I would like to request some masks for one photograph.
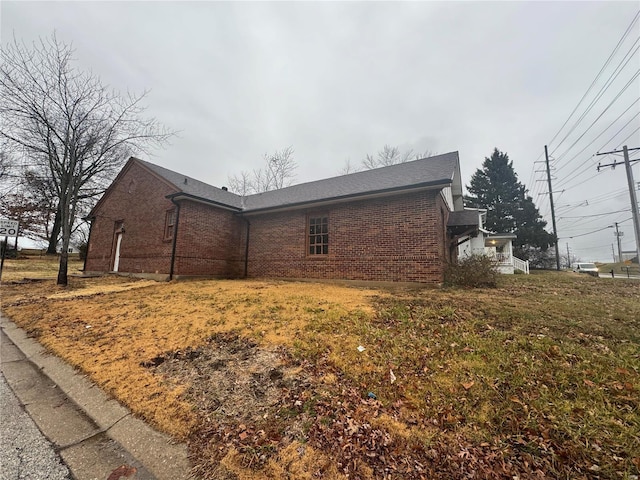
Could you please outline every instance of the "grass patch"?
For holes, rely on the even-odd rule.
[[[53,279],[57,278],[59,263],[58,256],[35,256],[23,257],[16,259],[5,259],[2,274],[2,283],[21,281],[25,279]],[[77,259],[70,258],[68,265],[68,274],[79,273],[84,266],[84,262]]]
[[[158,283],[120,278],[72,279],[69,289],[59,289],[52,284],[2,285],[3,310],[53,352],[71,362],[143,418],[179,439],[188,439],[196,474],[203,478],[345,478],[458,478],[472,471],[479,478],[517,477],[586,478],[634,478],[640,465],[640,281],[602,279],[568,273],[540,272],[530,275],[500,276],[497,289],[354,289],[327,283],[260,281],[204,281]]]

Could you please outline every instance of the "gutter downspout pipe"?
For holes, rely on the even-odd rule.
[[[180,214],[180,203],[176,202],[174,198],[170,198],[171,202],[176,206],[176,215],[173,235],[172,250],[171,256],[169,277],[169,281],[173,280],[177,241],[179,220]]]
[[[244,273],[244,278],[248,278],[248,261],[249,247],[250,225],[251,225],[249,221],[246,217],[243,217],[247,225],[246,234],[245,250]]]

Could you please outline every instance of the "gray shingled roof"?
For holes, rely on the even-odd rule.
[[[168,181],[176,187],[176,189],[190,196],[216,203],[225,205],[239,209],[241,209],[241,197],[231,192],[223,190],[188,176],[142,160],[135,159],[158,175]]]
[[[421,186],[436,185],[445,186],[452,183],[458,169],[458,152],[453,152],[445,154],[385,167],[355,173],[292,186],[281,189],[248,196],[245,202],[246,211],[250,211],[296,205],[332,199],[349,198],[373,193],[413,188]]]
[[[248,196],[244,198],[244,208],[240,196],[159,166],[144,161],[140,162],[174,185],[179,190],[187,195],[250,212],[339,199],[345,199],[374,194],[432,186],[440,186],[444,187],[453,183],[455,177],[460,175],[458,151],[390,166],[389,166],[292,186],[281,189]]]

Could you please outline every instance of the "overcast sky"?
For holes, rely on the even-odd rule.
[[[327,2],[313,3],[255,2],[18,2],[0,1],[2,44],[15,37],[28,43],[55,30],[60,40],[74,43],[79,67],[93,71],[115,89],[138,91],[149,89],[148,113],[179,133],[170,146],[145,159],[221,187],[230,175],[262,166],[264,154],[292,145],[298,165],[296,183],[338,175],[348,159],[354,166],[387,144],[420,152],[427,150],[439,153],[459,150],[464,185],[495,147],[509,154],[521,182],[528,188],[551,230],[549,201],[543,172],[544,147],[547,143],[554,159],[554,186],[561,251],[566,253],[566,244],[582,260],[611,261],[614,238],[612,224],[619,221],[624,251],[635,248],[625,168],[595,172],[598,161],[606,163],[622,157],[592,157],[596,152],[614,149],[623,144],[640,148],[640,53],[640,21],[636,22],[576,112],[570,116],[639,11],[638,2]],[[636,182],[640,182],[640,161],[633,167]],[[598,94],[611,81],[599,99]]]

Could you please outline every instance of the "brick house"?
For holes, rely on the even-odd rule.
[[[454,214],[455,222],[449,222],[451,213],[463,211],[461,182],[458,152],[453,152],[428,158],[307,183],[243,197],[159,166],[134,158],[130,159],[89,215],[91,226],[85,273],[117,272],[159,279],[201,276],[234,278],[259,277],[338,279],[440,283],[445,263],[456,256],[458,233],[475,228],[464,224],[464,216]]]

